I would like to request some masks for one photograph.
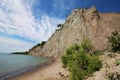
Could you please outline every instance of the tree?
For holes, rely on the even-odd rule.
[[[58,24],[57,27],[60,28],[61,28],[62,24]]]

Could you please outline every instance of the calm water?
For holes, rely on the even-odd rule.
[[[21,73],[31,69],[32,68],[36,68],[34,67],[39,66],[48,61],[48,60],[42,57],[31,56],[25,55],[21,55],[7,54],[0,54],[0,80],[4,77],[6,77],[7,76],[18,72]]]

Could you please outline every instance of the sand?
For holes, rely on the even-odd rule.
[[[61,60],[58,60],[54,61],[54,62],[42,67],[37,69],[30,72],[29,72],[16,76],[12,78],[6,80],[69,80],[68,74],[69,76],[69,71],[63,68],[62,69],[62,65]],[[108,80],[108,75],[115,73],[119,73],[120,75],[120,65],[116,66],[116,64],[115,63],[119,61],[120,61],[120,54],[118,53],[105,52],[103,56],[102,54],[100,57],[100,61],[101,60],[103,65],[101,69],[100,70],[95,72],[94,74],[93,72],[93,76],[89,77],[86,79],[84,80]],[[113,56],[113,58],[112,58],[109,56],[107,55],[112,54]]]
[[[29,71],[25,73],[19,75],[8,79],[6,80],[68,80],[68,74],[69,76],[68,70],[67,70],[63,68],[62,69],[62,65],[61,60],[57,60],[49,64],[39,68],[32,71]]]

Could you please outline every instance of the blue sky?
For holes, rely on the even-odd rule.
[[[120,12],[120,0],[0,0],[0,52],[5,53],[20,51],[26,51],[36,44],[42,42],[40,41],[48,40],[48,39],[52,34],[55,30],[57,26],[55,25],[59,24],[64,23],[65,19],[66,19],[66,15],[70,14],[73,9],[77,8],[81,8],[90,7],[93,5],[97,7],[98,11],[103,12]]]

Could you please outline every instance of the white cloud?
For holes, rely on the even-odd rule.
[[[30,49],[34,44],[29,42],[23,41],[16,39],[14,39],[6,37],[0,36],[0,52],[6,53],[7,51],[7,53],[12,52],[26,51]]]
[[[47,34],[46,35],[44,34],[47,29],[49,33],[51,33],[49,32],[53,33],[55,29],[57,24],[60,23],[64,22],[64,20],[63,19],[53,18],[55,17],[50,17],[44,14],[42,15],[42,19],[39,21],[36,20],[32,14],[31,9],[29,9],[29,8],[25,6],[21,0],[2,0],[1,4],[0,7],[1,5],[0,16],[1,14],[0,19],[0,21],[2,21],[4,22],[0,22],[0,26],[4,29],[5,32],[12,34],[16,34],[24,37],[29,38],[33,40],[39,41],[41,40],[41,36],[43,36],[43,35],[48,37],[50,37],[48,36],[52,34]]]
[[[49,36],[50,37],[51,36],[55,29],[57,24],[62,23],[65,21],[62,19],[57,18],[53,17],[49,17],[49,16],[45,14],[41,15],[43,17],[39,20],[35,19],[32,13],[31,7],[34,0],[29,0],[25,1],[21,0],[1,0],[0,5],[0,32],[3,32],[9,34],[13,34],[14,36],[14,34],[22,37],[27,38],[34,41],[39,42],[43,40],[47,40]],[[2,43],[0,40],[0,44]],[[0,39],[1,41],[1,36]],[[15,43],[18,44],[20,43]]]

